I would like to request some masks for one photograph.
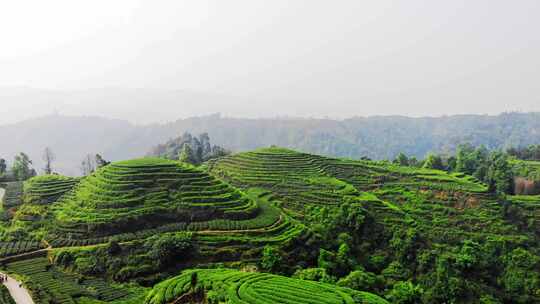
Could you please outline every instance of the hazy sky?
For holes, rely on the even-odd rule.
[[[216,96],[216,101],[181,111],[188,101],[178,101],[178,107],[173,109],[174,115],[187,116],[221,111],[234,116],[272,116],[276,115],[344,117],[356,115],[397,114],[417,116],[462,113],[496,113],[504,111],[540,111],[540,1],[536,0],[398,0],[355,1],[282,0],[206,1],[66,0],[32,1],[1,1],[0,8],[0,87],[22,86],[55,90],[73,90],[110,87],[193,91]],[[8,111],[8,122],[39,113],[48,101],[26,98],[10,99],[2,96],[0,111]],[[103,101],[121,108],[131,101],[120,98]],[[77,105],[89,101],[67,100],[75,107],[68,112],[77,114]],[[96,107],[93,112],[108,116],[106,109]],[[171,118],[159,115],[148,120]],[[111,115],[124,118],[129,115],[124,113]]]

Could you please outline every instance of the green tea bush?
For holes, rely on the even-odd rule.
[[[195,291],[201,289],[208,293],[212,292],[212,298],[222,299],[230,303],[240,304],[255,303],[271,304],[275,303],[308,304],[332,304],[345,303],[352,304],[356,303],[377,304],[387,303],[384,299],[372,294],[328,284],[261,273],[251,273],[225,269],[206,270],[197,269],[186,271],[181,275],[158,284],[150,291],[144,303],[149,304],[161,304],[170,303],[183,297],[196,295]],[[197,274],[197,283],[193,285],[192,276],[193,272]]]

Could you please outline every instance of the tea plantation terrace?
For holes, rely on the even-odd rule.
[[[379,162],[364,160],[337,159],[272,147],[236,154],[211,162],[208,166],[209,171],[238,187],[260,187],[273,193],[283,206],[299,210],[298,219],[302,218],[303,208],[313,206],[317,208],[339,206],[345,202],[357,203],[363,206],[375,220],[389,227],[400,226],[412,226],[432,237],[434,241],[451,241],[457,243],[466,238],[479,239],[489,236],[500,237],[517,244],[523,243],[520,229],[507,223],[500,217],[502,206],[494,195],[488,193],[486,186],[473,177],[459,173],[449,173],[437,170],[401,166],[387,162]],[[485,231],[491,231],[488,236]]]
[[[75,178],[58,175],[44,175],[40,176],[37,176],[30,179],[24,183],[24,194],[23,199],[25,203],[36,204],[50,204],[57,201],[61,196],[68,192],[79,182],[79,178]]]
[[[6,210],[20,206],[23,202],[22,200],[23,188],[23,182],[7,182],[5,188],[5,192],[4,197],[2,203],[3,209]]]
[[[268,148],[237,154],[209,163],[208,168],[210,172],[228,181],[235,186],[244,188],[253,187],[259,187],[277,194],[283,202],[292,207],[298,207],[308,204],[323,205],[338,205],[344,201],[346,197],[357,198],[360,194],[355,188],[325,173],[318,162],[320,157],[281,148]]]
[[[192,300],[196,301],[206,297],[214,303],[251,304],[255,303],[276,304],[353,304],[357,303],[374,304],[385,304],[387,301],[373,294],[312,281],[299,280],[271,274],[242,272],[228,269],[197,269],[185,271],[182,275],[165,281],[155,286],[148,295],[144,303],[149,304],[188,303]],[[196,278],[196,286],[193,286],[193,278]]]
[[[235,154],[213,162],[209,166],[210,170],[216,174],[225,178],[235,185],[244,186],[276,187],[277,184],[290,188],[289,190],[294,191],[295,186],[309,185],[314,176],[324,176],[338,179],[354,185],[356,189],[368,191],[379,187],[383,184],[395,186],[410,186],[418,188],[449,190],[460,190],[478,193],[484,193],[488,188],[473,177],[458,173],[452,174],[437,170],[408,167],[401,166],[386,162],[379,162],[359,160],[338,159],[303,153],[287,149],[273,147],[260,149],[254,151]],[[291,179],[293,184],[289,186]],[[317,188],[315,185],[309,188]]]
[[[87,245],[107,242],[111,239],[122,241],[147,237],[161,232],[182,231],[200,231],[200,235],[209,243],[215,243],[216,237],[212,231],[219,231],[229,239],[234,238],[234,234],[242,235],[248,232],[266,237],[277,237],[272,233],[278,232],[278,236],[292,226],[290,220],[268,201],[260,191],[251,190],[249,195],[190,165],[163,159],[146,158],[115,163],[104,167],[84,179],[71,191],[52,206],[53,228],[47,239],[54,247]]]

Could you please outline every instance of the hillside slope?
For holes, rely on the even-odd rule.
[[[54,216],[59,226],[74,234],[102,236],[151,228],[172,223],[206,221],[215,219],[234,220],[243,220],[256,217],[259,212],[258,204],[250,199],[243,193],[189,165],[178,162],[155,158],[145,158],[113,163],[84,178],[71,192],[63,197],[54,206]]]
[[[145,304],[165,304],[184,297],[187,303],[189,298],[196,300],[198,296],[200,300],[206,296],[192,292],[199,287],[213,292],[208,300],[214,303],[226,301],[233,304],[256,303],[279,304],[320,304],[343,303],[384,304],[388,302],[378,296],[368,293],[316,282],[294,279],[268,274],[242,272],[225,269],[210,270],[206,269],[188,270],[181,275],[156,285],[146,298]],[[197,276],[197,286],[191,286],[193,276]]]
[[[55,301],[88,296],[97,300],[102,294],[85,287],[129,282],[135,283],[133,292],[116,293],[115,299],[147,299],[148,303],[165,303],[199,299],[205,294],[217,301],[232,300],[241,303],[258,303],[258,298],[273,295],[273,286],[291,286],[280,297],[294,300],[293,294],[305,292],[305,299],[346,303],[381,302],[374,294],[399,303],[535,303],[540,301],[540,204],[537,196],[498,196],[473,177],[462,174],[397,165],[389,162],[333,158],[276,147],[270,147],[226,156],[196,167],[176,161],[152,158],[137,159],[111,163],[85,178],[58,200],[47,205],[23,201],[30,191],[54,189],[60,179],[63,190],[72,185],[62,177],[37,178],[24,186],[20,183],[8,184],[9,209],[16,211],[13,219],[6,217],[0,224],[4,242],[0,243],[0,259],[8,259],[7,268],[26,276],[27,282]],[[37,208],[46,208],[43,217],[20,216]],[[195,270],[200,277],[194,278],[191,271],[181,272],[191,268],[216,268],[220,270]],[[57,292],[63,282],[72,282],[67,292]],[[148,295],[139,288],[156,285]],[[284,275],[292,278],[276,277],[262,272]],[[293,287],[302,284],[310,288],[297,290]],[[45,276],[48,283],[44,286],[39,283]],[[95,300],[80,303],[104,304]],[[322,299],[318,298],[318,292],[328,294]],[[300,283],[297,279],[320,282]],[[9,261],[10,257],[24,261]]]

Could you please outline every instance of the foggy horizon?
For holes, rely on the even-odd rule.
[[[512,3],[504,1],[432,1],[420,0],[407,2],[379,1],[375,3],[348,1],[333,3],[322,1],[231,1],[200,1],[196,2],[164,1],[157,4],[146,1],[95,1],[87,3],[62,0],[46,2],[31,1],[33,9],[28,11],[26,2],[8,2],[0,9],[0,32],[7,47],[0,48],[0,100],[3,114],[0,125],[55,113],[80,116],[88,115],[127,120],[139,124],[173,121],[177,119],[219,113],[229,117],[252,118],[290,117],[342,119],[355,116],[361,117],[395,115],[414,117],[436,117],[460,114],[497,114],[505,112],[540,112],[540,88],[535,81],[540,78],[540,37],[534,33],[540,22],[534,15],[540,8],[540,2],[529,0]]]
[[[481,115],[496,116],[507,113],[533,113],[540,112],[540,109],[522,110],[524,109],[488,110],[481,112],[470,112],[464,111],[423,113],[397,113],[390,111],[378,113],[350,113],[339,116],[322,113],[304,113],[276,112],[265,115],[256,115],[257,108],[252,108],[253,113],[235,113],[220,107],[219,102],[224,99],[237,101],[240,105],[250,99],[244,98],[236,98],[230,96],[216,95],[180,89],[175,90],[138,88],[126,88],[114,87],[62,90],[32,88],[20,86],[14,87],[0,87],[0,100],[10,100],[2,94],[4,89],[26,92],[27,90],[34,91],[42,97],[44,92],[63,95],[64,101],[54,101],[28,100],[28,103],[17,103],[12,105],[2,104],[3,108],[8,108],[9,117],[0,117],[0,126],[14,124],[35,119],[44,118],[56,115],[64,117],[94,117],[115,120],[121,120],[140,126],[171,123],[178,120],[218,115],[222,118],[241,119],[316,119],[343,120],[355,118],[387,117],[391,116],[413,118],[437,118],[453,116]],[[137,101],[127,100],[119,102],[115,102],[108,98],[100,99],[96,96],[83,96],[93,101],[89,107],[87,103],[77,103],[79,99],[66,97],[71,93],[79,95],[91,92],[103,92],[101,91],[122,92],[180,92],[192,94],[197,97],[202,96],[209,98],[212,105],[205,109],[198,107],[185,112],[183,106],[191,100],[172,100],[168,98],[153,101],[143,98]],[[123,107],[136,103],[136,108],[129,111],[124,111]],[[152,112],[156,105],[163,105],[162,111],[156,111]],[[150,94],[148,98],[154,96]]]

